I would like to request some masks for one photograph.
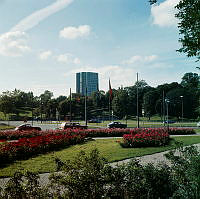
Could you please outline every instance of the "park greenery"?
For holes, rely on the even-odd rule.
[[[152,116],[156,115],[160,116],[160,120],[168,111],[168,115],[178,121],[182,120],[183,118],[192,119],[198,119],[200,111],[200,78],[198,74],[190,72],[183,75],[181,83],[175,82],[163,84],[156,87],[151,87],[143,80],[138,81],[134,85],[126,87],[121,87],[117,89],[112,89],[112,96],[110,97],[110,92],[99,91],[92,93],[92,95],[87,97],[87,119],[98,118],[101,120],[109,119],[109,114],[108,110],[109,104],[109,98],[111,99],[111,105],[113,112],[115,118],[124,119],[134,119],[137,115],[137,89],[138,91],[138,102],[139,116],[147,117],[150,120]],[[73,92],[71,96],[60,96],[56,98],[53,98],[53,93],[47,90],[39,96],[34,96],[32,92],[27,93],[16,89],[13,91],[9,91],[3,92],[0,96],[0,110],[3,114],[0,115],[2,120],[9,117],[10,120],[25,120],[30,119],[45,120],[70,119],[70,109],[72,120],[82,120],[85,116],[85,97]]]
[[[176,150],[170,152],[166,156],[171,163],[171,166],[164,163],[159,165],[148,164],[142,165],[136,159],[124,165],[117,165],[114,167],[108,164],[104,157],[102,157],[97,149],[93,149],[89,154],[82,151],[73,160],[64,162],[58,158],[56,162],[57,171],[61,172],[52,174],[49,179],[49,184],[42,186],[39,183],[39,175],[31,172],[16,172],[6,185],[5,189],[0,190],[0,198],[4,199],[13,198],[33,198],[37,199],[48,198],[72,199],[85,198],[98,199],[102,198],[111,199],[117,198],[122,199],[134,198],[143,199],[157,199],[161,198],[166,199],[189,199],[195,199],[200,197],[200,193],[199,188],[200,184],[199,180],[200,174],[199,166],[200,155],[198,149],[192,146],[184,148],[180,145]],[[175,151],[179,151],[179,156],[176,155]]]

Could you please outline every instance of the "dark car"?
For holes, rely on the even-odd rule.
[[[91,119],[87,121],[90,123],[101,123],[101,121],[97,119]]]
[[[166,121],[168,120],[164,121],[163,123],[168,124],[176,123],[176,121],[170,120]]]
[[[62,122],[60,129],[87,129],[88,127],[89,126],[83,125],[79,124],[81,123],[73,122],[64,122],[63,124]]]
[[[18,126],[14,129],[20,131],[33,131],[31,130],[41,131],[41,128],[39,127],[34,127],[30,125],[32,124],[23,124]]]
[[[125,124],[123,124],[119,122],[112,122],[108,124],[107,127],[110,128],[127,128],[127,125]]]

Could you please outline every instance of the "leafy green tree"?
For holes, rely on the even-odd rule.
[[[200,1],[198,0],[181,0],[177,6],[176,7],[178,10],[178,14],[177,12],[176,16],[179,20],[179,24],[178,24],[180,36],[181,35],[183,36],[178,40],[182,43],[182,47],[177,51],[181,52],[186,53],[188,57],[197,57],[197,60],[200,60],[200,11]]]
[[[7,114],[12,113],[14,113],[16,108],[14,104],[14,102],[12,98],[13,97],[11,97],[7,95],[1,95],[0,100],[0,111],[4,113],[5,119],[7,115]]]
[[[176,8],[179,12],[175,15],[179,20],[178,26],[179,30],[179,34],[182,36],[179,40],[183,46],[177,51],[185,53],[189,57],[196,57],[199,62],[200,58],[200,31],[199,33],[200,27],[200,1],[198,0],[179,0],[181,1],[177,4]],[[159,0],[149,0],[150,4],[154,4]]]
[[[150,91],[145,93],[143,99],[143,104],[145,116],[149,118],[150,121],[150,117],[154,115],[155,114],[156,114],[155,104],[159,97],[159,94],[157,90],[155,89],[151,90]]]
[[[198,87],[200,83],[200,77],[197,73],[193,73],[192,72],[188,73],[185,73],[183,77],[182,76],[182,80],[181,84],[184,88],[188,88],[192,89],[194,88],[198,88]]]
[[[114,113],[114,115],[119,116],[117,117],[122,118],[127,115],[128,111],[128,95],[127,91],[122,88],[121,88],[119,89],[118,89],[117,93],[112,102],[112,106]]]

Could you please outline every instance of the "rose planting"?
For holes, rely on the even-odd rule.
[[[30,138],[21,138],[17,141],[11,142],[6,142],[5,144],[1,144],[0,147],[0,160],[1,160],[0,164],[3,165],[3,164],[12,162],[16,160],[29,158],[31,156],[51,151],[61,148],[67,147],[67,146],[79,143],[83,141],[84,141],[85,135],[87,134],[76,131],[78,132],[63,132],[55,131],[58,133],[50,133],[45,135],[37,136]]]
[[[86,129],[88,130],[82,129],[84,130],[76,129],[57,130],[35,131],[1,131],[0,134],[0,139],[7,140],[17,140],[21,138],[28,138],[32,137],[45,135],[50,134],[54,134],[68,132],[75,133],[79,132],[84,133],[88,136],[86,137],[112,137],[117,136],[121,137],[125,134],[132,133],[136,130],[132,129],[116,129],[118,128],[113,129],[109,129],[105,128],[107,129]]]
[[[170,135],[187,135],[196,134],[195,130],[191,128],[169,128],[169,131],[168,131]]]
[[[121,137],[125,134],[137,134],[143,132],[144,129],[143,128],[121,129],[116,128],[112,129],[104,128],[106,129],[90,129],[84,130],[86,129],[81,130],[76,129],[56,130],[36,131],[0,131],[0,140],[17,140],[21,138],[29,138],[37,136],[41,136],[49,134],[54,134],[67,132],[76,133],[78,132],[85,133],[87,137]],[[193,129],[187,128],[169,128],[169,129],[168,133],[171,135],[184,135],[195,134],[195,132]],[[160,131],[161,128],[159,128],[159,130]],[[157,128],[154,129],[156,129],[158,130]]]
[[[144,147],[157,146],[161,146],[165,145],[169,143],[169,134],[168,134],[166,129],[160,128],[155,129],[148,128],[144,128],[140,129],[135,129],[134,133],[126,134],[123,137],[123,141],[124,141],[121,145],[124,147]],[[138,133],[135,133],[136,132]]]

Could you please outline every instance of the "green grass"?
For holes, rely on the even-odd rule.
[[[156,122],[152,121],[144,120],[145,121],[140,120],[140,127],[162,127],[164,126],[162,122],[154,121]],[[176,122],[178,123],[169,124],[170,127],[196,127],[197,122],[186,122],[180,123]],[[109,121],[105,121],[101,123],[89,123],[87,124],[91,127],[93,126],[100,127],[107,127],[107,124],[111,122]],[[133,120],[127,120],[127,124],[128,128],[131,127],[129,128],[133,127],[137,127],[137,121]],[[126,121],[124,120],[117,120],[120,122],[126,124]],[[83,122],[79,122],[83,124],[85,123]]]
[[[14,126],[2,125],[0,125],[0,130],[4,130],[16,128]]]
[[[101,139],[87,142],[87,143],[75,145],[62,150],[48,153],[49,154],[40,155],[36,157],[21,161],[17,161],[14,163],[4,168],[0,169],[0,177],[11,176],[16,171],[24,171],[28,170],[30,171],[42,173],[55,171],[55,166],[54,159],[57,157],[64,161],[73,159],[82,150],[88,152],[95,148],[97,148],[102,156],[104,156],[109,162],[113,162],[125,159],[130,158],[151,154],[168,150],[174,148],[174,144],[175,140],[180,141],[184,143],[184,145],[189,145],[193,144],[200,143],[200,136],[187,136],[183,137],[174,137],[168,146],[158,147],[134,148],[122,148],[118,142],[123,139],[111,138],[113,139]]]

